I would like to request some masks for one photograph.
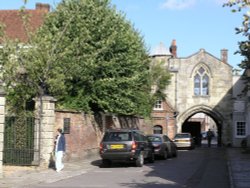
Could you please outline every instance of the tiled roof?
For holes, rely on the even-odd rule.
[[[13,39],[18,39],[22,42],[26,42],[28,38],[24,26],[24,22],[21,15],[21,11],[19,10],[0,10],[0,24],[3,24],[5,29],[4,28],[4,33],[6,34],[8,38]],[[44,17],[46,13],[48,13],[49,10],[44,9],[40,9],[39,7],[34,10],[25,10],[24,13],[30,15],[28,16],[30,31],[34,31],[40,27],[43,23]]]

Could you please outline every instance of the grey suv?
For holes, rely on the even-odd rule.
[[[142,131],[133,129],[111,129],[113,130],[108,130],[106,131],[102,140],[100,144],[100,154],[104,166],[110,166],[112,162],[116,161],[117,162],[132,162],[138,167],[142,167],[145,159],[152,163],[154,162],[154,149],[152,145],[147,139],[147,138]]]

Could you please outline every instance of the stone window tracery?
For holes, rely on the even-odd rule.
[[[195,72],[194,79],[194,95],[197,96],[205,96],[209,94],[209,77],[208,73],[205,68],[201,67]]]

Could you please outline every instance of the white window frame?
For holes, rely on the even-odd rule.
[[[155,102],[154,109],[155,110],[163,110],[163,101],[162,100],[158,100]]]
[[[247,125],[245,121],[236,121],[235,124],[235,137],[238,138],[245,138],[247,134]],[[240,129],[245,129],[245,134],[243,135],[239,135],[239,131],[238,133],[239,127],[238,126],[243,126],[245,127]],[[241,125],[240,124],[241,122]]]

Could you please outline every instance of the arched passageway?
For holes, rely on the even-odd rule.
[[[195,139],[197,145],[199,145],[202,138],[202,133],[208,131],[208,129],[211,129],[215,134],[218,146],[221,146],[222,140],[223,126],[223,118],[220,113],[219,113],[212,109],[206,106],[196,106],[186,111],[182,114],[179,116],[178,132],[190,132]]]

